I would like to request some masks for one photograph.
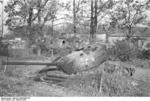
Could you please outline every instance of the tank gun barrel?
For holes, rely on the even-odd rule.
[[[33,60],[35,61],[32,60],[32,61],[27,60],[29,61],[17,60],[12,60],[14,61],[10,60],[12,61],[2,61],[2,64],[5,65],[43,65],[54,66],[58,65],[56,63],[52,63],[47,61],[47,62],[41,60],[40,62],[39,60],[37,61]]]

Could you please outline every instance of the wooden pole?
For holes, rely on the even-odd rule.
[[[3,72],[5,73],[7,69],[7,65],[8,64],[4,65],[4,71]],[[7,59],[6,61],[8,61],[8,57],[9,56],[6,57]]]
[[[101,74],[100,85],[99,92],[102,96],[102,92],[103,80],[103,71]]]

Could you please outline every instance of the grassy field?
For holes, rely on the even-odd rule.
[[[74,96],[78,94],[77,92],[71,91],[71,92],[66,90],[64,87],[59,87],[55,85],[53,85],[43,82],[37,82],[32,79],[31,78],[35,76],[37,71],[45,67],[46,66],[8,66],[4,74],[2,67],[3,67],[1,64],[0,81],[0,96]]]
[[[135,72],[133,76],[131,77],[122,75],[117,72],[111,73],[104,73],[103,76],[102,90],[100,93],[99,89],[98,84],[99,86],[98,78],[99,74],[92,74],[86,75],[82,74],[74,77],[64,82],[61,86],[54,83],[49,83],[37,81],[32,80],[34,79],[32,78],[36,76],[37,71],[45,67],[46,66],[7,66],[5,73],[1,70],[3,66],[1,64],[0,79],[0,96],[150,96],[150,75],[149,77],[150,71],[149,66],[149,62],[145,60],[144,62],[143,60],[143,65],[145,64],[146,66],[141,66],[142,63],[139,66],[136,62],[138,61],[134,61],[135,64],[137,64]],[[102,67],[107,67],[103,64],[98,68],[104,68]],[[142,62],[142,61],[138,60],[141,62]],[[44,57],[43,60],[44,62]]]

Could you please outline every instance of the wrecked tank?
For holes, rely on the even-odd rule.
[[[95,46],[95,49],[90,49],[77,51],[73,51],[73,52],[63,57],[59,57],[55,59],[52,63],[54,64],[61,70],[65,73],[70,74],[72,74],[87,70],[98,66],[104,62],[104,60],[105,62],[107,58],[107,54],[105,50],[105,49],[98,47],[96,48]]]
[[[56,79],[59,79],[51,75],[53,74],[55,75],[54,71],[61,71],[58,73],[62,72],[64,73],[61,75],[61,79],[62,81],[62,76],[67,75],[76,74],[76,73],[92,69],[97,67],[101,64],[107,60],[107,54],[104,46],[95,46],[91,45],[93,46],[88,46],[84,49],[78,50],[79,51],[74,51],[65,56],[61,57],[58,57],[51,62],[37,61],[3,61],[3,65],[45,65],[47,66],[39,71],[38,70],[38,74],[43,74],[50,78],[50,76]],[[51,74],[50,72],[51,70]]]
[[[73,52],[67,55],[62,57],[58,57],[51,62],[37,61],[3,61],[3,65],[46,65],[47,67],[41,70],[41,72],[44,71],[48,71],[48,69],[51,69],[51,66],[57,66],[55,67],[67,74],[71,74],[86,70],[96,67],[103,63],[107,58],[107,54],[104,48],[105,47],[94,47],[88,46],[88,48],[77,51],[73,51]]]

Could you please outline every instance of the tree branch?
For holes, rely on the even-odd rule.
[[[39,6],[38,11],[36,15],[32,20],[32,22],[38,17],[42,9],[43,8],[44,8],[49,0],[45,0],[44,4],[40,7]]]

